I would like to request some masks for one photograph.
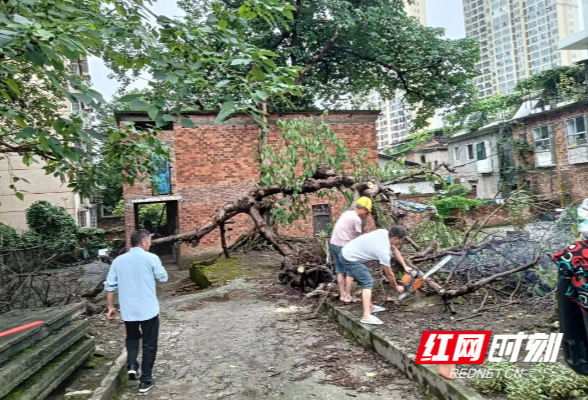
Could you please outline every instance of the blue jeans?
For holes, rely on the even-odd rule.
[[[342,247],[333,244],[329,244],[329,248],[335,265],[335,271],[337,274],[341,273],[345,274],[345,268],[343,264],[343,257],[341,253],[342,251]]]
[[[364,264],[357,262],[352,262],[347,260],[342,256],[341,256],[344,266],[347,275],[352,276],[363,289],[373,289],[374,285],[374,281],[368,268]]]

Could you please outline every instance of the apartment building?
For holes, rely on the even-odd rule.
[[[58,177],[46,174],[41,163],[33,163],[30,167],[24,164],[20,156],[16,155],[11,155],[0,160],[0,222],[11,226],[19,230],[24,231],[28,229],[26,222],[26,209],[36,201],[45,200],[55,205],[62,206],[73,216],[81,227],[96,227],[102,212],[98,199],[83,197],[75,193]],[[64,103],[60,113],[67,116],[73,113],[80,113],[84,121],[85,127],[89,128],[93,122],[91,111],[81,102],[69,103]],[[70,64],[71,71],[85,77],[89,74],[87,60],[83,59]],[[18,182],[18,187],[24,194],[24,200],[18,200],[10,186],[15,175],[23,180]]]
[[[414,117],[414,113],[409,106],[403,99],[403,95],[400,91],[396,97],[390,100],[382,99],[378,93],[374,91],[370,95],[368,99],[369,103],[374,107],[381,110],[382,114],[376,123],[376,129],[378,149],[383,149],[399,142],[404,139],[409,135],[411,127],[411,121]],[[417,19],[423,25],[427,26],[426,0],[415,0],[413,4],[405,3],[405,11],[409,16]]]
[[[558,42],[581,31],[578,0],[463,0],[466,36],[476,39],[480,44],[481,57],[478,67],[480,75],[476,80],[480,98],[484,98],[497,93],[507,94],[513,92],[517,82],[539,72],[563,65],[570,65],[582,59],[583,54],[579,51],[562,52],[558,47]]]

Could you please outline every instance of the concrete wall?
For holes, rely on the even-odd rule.
[[[458,136],[453,137],[449,142],[448,147],[448,159],[450,165],[456,169],[456,173],[451,173],[452,183],[455,183],[455,178],[459,178],[461,184],[471,189],[476,188],[476,197],[482,199],[492,199],[500,196],[499,181],[500,183],[499,159],[497,152],[497,145],[499,138],[498,127],[497,129],[486,133],[476,133]],[[489,155],[492,165],[492,172],[483,174],[478,172],[478,162],[476,159],[476,144],[482,142],[489,142]],[[474,159],[468,159],[467,146],[473,144],[474,154]],[[459,160],[455,160],[454,154],[455,148],[459,148],[460,156]]]
[[[60,179],[51,175],[46,175],[41,163],[28,167],[22,163],[21,157],[14,155],[0,161],[0,222],[11,226],[19,230],[27,230],[25,210],[33,203],[40,200],[46,200],[52,204],[64,207],[75,218],[79,201],[71,189],[67,187],[67,183],[62,183]],[[15,184],[18,189],[24,192],[24,201],[19,200],[14,194],[13,190],[8,187],[12,184],[13,175],[25,179],[30,183],[20,181]]]
[[[147,182],[139,183],[132,187],[126,186],[124,191],[125,203],[125,225],[127,240],[135,228],[134,215],[134,206],[137,202],[178,201],[180,232],[187,232],[201,226],[219,206],[236,199],[246,193],[258,179],[259,175],[256,159],[257,154],[258,128],[248,116],[237,116],[222,124],[214,124],[215,113],[191,113],[190,118],[196,125],[195,129],[183,128],[176,123],[172,131],[165,131],[164,140],[173,150],[174,161],[171,167],[172,195],[153,197],[151,184]],[[374,163],[378,162],[374,122],[378,113],[366,111],[330,113],[325,120],[338,135],[342,137],[351,157],[356,156],[364,148],[368,148],[368,161]],[[228,242],[232,242],[252,228],[252,223],[247,215],[239,215],[232,219],[237,223],[228,226]],[[269,143],[274,143],[279,137],[276,123],[277,118],[318,117],[320,112],[272,114]],[[301,221],[284,233],[300,237],[313,236],[312,215],[305,221]],[[213,232],[203,238],[198,249],[215,248],[220,245],[219,232]],[[332,221],[337,218],[344,204],[342,197],[338,195],[331,205]],[[126,113],[122,120],[147,120],[147,116],[142,113]],[[327,203],[328,199],[312,198],[312,204]]]

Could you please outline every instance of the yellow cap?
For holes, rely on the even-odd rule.
[[[373,204],[371,199],[367,197],[362,197],[357,200],[357,205],[366,208],[370,213],[372,210],[372,204]]]

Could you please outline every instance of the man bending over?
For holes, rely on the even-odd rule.
[[[400,295],[405,289],[398,284],[392,270],[391,265],[392,258],[399,262],[407,273],[411,273],[412,269],[408,267],[398,249],[402,245],[407,234],[405,228],[396,225],[389,230],[379,229],[356,238],[343,247],[342,256],[347,277],[347,285],[354,278],[362,288],[363,315],[360,322],[380,326],[383,322],[371,313],[386,311],[383,307],[372,305],[372,292],[374,281],[368,268],[364,263],[370,261],[379,261],[387,278],[392,286]]]

